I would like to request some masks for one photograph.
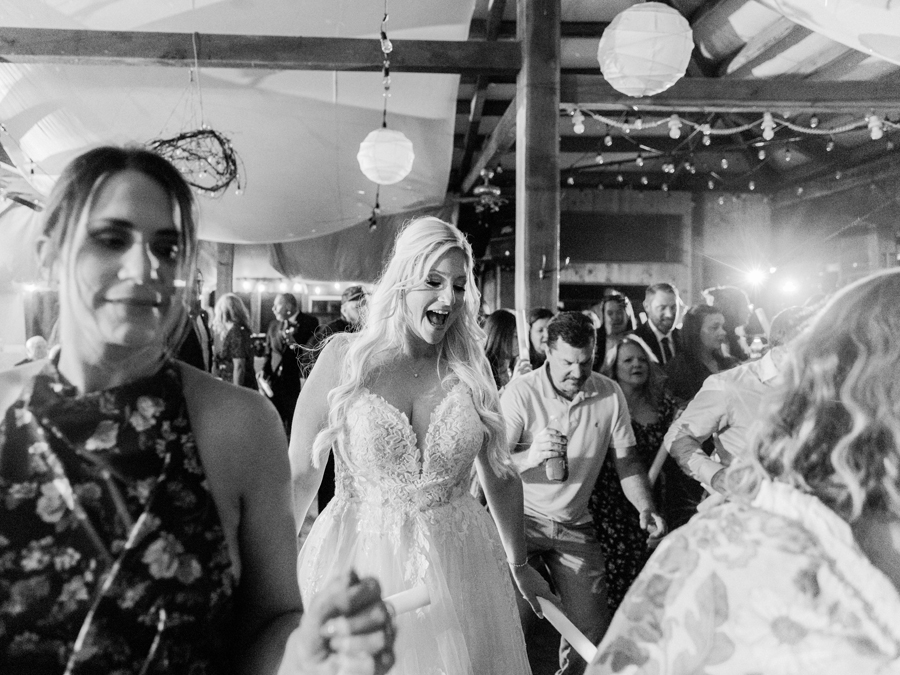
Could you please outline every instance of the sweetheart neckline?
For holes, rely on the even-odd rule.
[[[400,409],[380,394],[372,391],[365,386],[361,387],[362,391],[368,396],[379,400],[384,403],[386,407],[398,415],[405,424],[405,431],[412,436],[412,444],[416,449],[420,465],[424,463],[425,451],[429,444],[431,437],[437,413],[443,408],[459,388],[465,384],[461,381],[457,381],[431,412],[424,439],[425,443],[425,448],[419,446],[419,438],[415,431],[410,419],[406,412]]]

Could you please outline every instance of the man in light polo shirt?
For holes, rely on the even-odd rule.
[[[538,569],[547,569],[569,619],[596,645],[603,636],[611,618],[608,608],[604,558],[588,510],[588,501],[608,450],[615,452],[617,468],[625,495],[640,513],[640,522],[654,540],[665,534],[665,524],[654,506],[647,476],[634,452],[635,441],[624,396],[617,383],[591,370],[595,340],[595,330],[589,318],[578,312],[561,312],[548,325],[547,359],[543,367],[509,382],[501,399],[513,461],[523,481],[528,562]],[[586,663],[562,640],[560,646],[558,675],[584,673]],[[549,479],[545,461],[564,456],[568,462],[568,476],[563,482]],[[520,612],[527,639],[531,623],[527,610]]]

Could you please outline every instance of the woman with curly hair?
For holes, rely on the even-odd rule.
[[[458,228],[430,216],[414,220],[398,234],[393,253],[370,299],[360,332],[333,336],[323,349],[297,402],[290,448],[297,522],[302,522],[321,481],[326,456],[335,453],[336,495],[315,521],[298,558],[298,573],[302,597],[314,599],[334,573],[350,565],[378,578],[388,595],[418,586],[427,589],[431,604],[415,613],[398,616],[397,662],[393,674],[414,675],[425,673],[515,675],[530,672],[512,582],[538,613],[537,594],[551,595],[545,581],[527,564],[524,534],[522,482],[511,465],[497,392],[484,351],[485,333],[476,323],[480,297],[474,282],[472,249]],[[490,516],[468,492],[473,463],[490,507]]]
[[[589,673],[708,672],[818,673],[827,674],[899,672],[900,666],[900,401],[900,307],[900,270],[891,270],[862,279],[839,292],[791,346],[784,388],[772,399],[751,457],[731,464],[725,475],[730,501],[705,511],[663,541],[629,592],[604,639]]]

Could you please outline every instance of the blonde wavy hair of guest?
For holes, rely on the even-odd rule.
[[[485,332],[478,326],[477,316],[480,300],[473,273],[473,257],[471,247],[462,232],[452,225],[433,217],[421,217],[411,221],[398,233],[393,251],[373,292],[368,299],[363,324],[357,334],[339,334],[329,338],[345,341],[340,347],[345,350],[342,360],[340,383],[328,394],[329,412],[327,425],[316,437],[313,447],[313,463],[317,467],[331,447],[347,463],[353,465],[343,448],[342,429],[349,406],[378,370],[391,365],[406,347],[407,339],[413,334],[412,321],[405,302],[405,292],[425,283],[428,274],[442,256],[454,249],[461,251],[466,258],[466,287],[463,309],[438,346],[438,364],[445,366],[444,384],[457,380],[465,384],[471,393],[474,405],[485,427],[485,440],[490,466],[497,476],[515,475],[510,463],[504,423],[499,412],[499,399],[484,352]]]
[[[889,270],[863,279],[839,291],[794,343],[789,344],[789,363],[781,395],[771,406],[748,463],[731,468],[727,477],[727,486],[744,499],[753,496],[762,480],[769,478],[785,482],[817,497],[846,521],[853,522],[866,510],[889,512],[900,517],[900,388],[900,306],[900,270]]]

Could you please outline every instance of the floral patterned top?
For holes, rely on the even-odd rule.
[[[217,673],[228,672],[228,626],[232,625],[232,597],[235,580],[223,531],[190,428],[178,367],[170,361],[154,376],[108,390],[80,395],[50,363],[37,375],[0,423],[0,672],[39,674]]]
[[[603,551],[607,576],[608,604],[612,613],[617,609],[628,589],[643,567],[650,553],[647,543],[647,532],[641,529],[638,512],[626,497],[622,489],[613,453],[608,452],[590,499],[589,507],[599,542]],[[636,439],[635,450],[645,470],[649,470],[655,458],[676,411],[676,402],[668,393],[664,393],[658,409],[656,421],[645,425],[632,418],[631,423]],[[661,481],[657,481],[653,490],[654,502],[658,509],[663,509],[664,497]]]
[[[900,595],[889,579],[867,559],[855,543],[848,524],[813,497],[782,483],[764,482],[752,505],[726,503],[699,514],[664,540],[626,596],[586,674],[687,674],[844,675],[900,672]]]
[[[256,390],[257,384],[254,369],[254,352],[252,344],[252,335],[250,329],[246,326],[234,324],[228,331],[223,340],[221,350],[216,356],[216,368],[218,377],[227,382],[233,382],[234,359],[245,359],[244,373],[241,385]]]

